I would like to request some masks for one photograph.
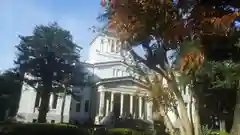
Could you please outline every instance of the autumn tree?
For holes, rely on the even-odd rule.
[[[183,130],[182,134],[187,135],[198,135],[200,132],[199,126],[200,122],[196,122],[194,126],[188,118],[185,104],[178,86],[174,72],[176,70],[192,75],[203,65],[205,58],[214,59],[225,59],[233,56],[233,54],[236,56],[237,49],[234,49],[233,45],[238,40],[232,40],[230,46],[218,45],[217,43],[224,41],[229,41],[228,37],[232,35],[235,28],[233,24],[235,20],[240,14],[234,10],[240,7],[240,5],[237,0],[228,1],[224,0],[214,0],[210,1],[202,0],[179,0],[175,1],[167,0],[115,0],[107,1],[103,0],[101,3],[106,9],[105,16],[108,21],[108,26],[115,31],[117,36],[126,44],[122,48],[128,50],[138,62],[142,63],[162,76],[167,80],[169,88],[174,94],[178,102],[181,114],[180,118],[183,124],[182,125]],[[173,68],[167,60],[166,53],[170,50],[181,50],[185,53],[179,53],[179,64]],[[145,55],[143,58],[135,52],[132,48],[139,45],[145,49]],[[152,40],[156,40],[158,42],[155,46],[150,44]],[[215,52],[220,48],[221,54]],[[197,99],[197,94],[193,96]],[[236,53],[228,53],[231,51]]]

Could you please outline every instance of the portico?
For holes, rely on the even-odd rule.
[[[113,112],[115,117],[119,118],[126,117],[130,117],[134,119],[137,119],[152,120],[152,104],[151,102],[147,100],[147,94],[146,90],[142,90],[142,89],[138,87],[134,87],[133,83],[132,82],[130,86],[127,86],[125,81],[120,81],[122,82],[118,82],[118,87],[116,87],[116,83],[114,88],[109,87],[105,87],[104,83],[98,86],[99,101],[99,105],[98,112],[97,116],[101,117],[105,117],[106,116],[111,112]],[[121,83],[125,83],[122,86]]]

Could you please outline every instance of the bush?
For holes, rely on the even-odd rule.
[[[58,135],[62,134],[79,135],[88,135],[87,131],[83,129],[79,128],[75,126],[70,125],[66,125],[48,124],[11,124],[6,127],[7,129],[7,133],[4,134],[9,135]]]
[[[229,133],[225,131],[215,130],[213,130],[210,135],[229,135]]]
[[[108,135],[141,135],[141,132],[135,130],[124,128],[112,128],[114,129],[109,129],[108,131]]]

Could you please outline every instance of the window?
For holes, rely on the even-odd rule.
[[[85,112],[88,112],[89,110],[89,100],[85,100]]]
[[[40,94],[41,93],[37,92],[35,102],[35,107],[39,107],[40,105]]]
[[[51,124],[54,124],[55,122],[55,120],[51,120]]]
[[[85,73],[84,76],[84,82],[88,82],[88,77],[89,77],[87,73]]]
[[[121,73],[119,69],[117,69],[116,74],[117,77],[121,76]]]
[[[108,45],[111,45],[111,41],[112,40],[108,39]]]
[[[113,75],[114,77],[118,77],[123,76],[124,73],[122,73],[124,72],[119,69],[113,69]]]
[[[33,123],[37,123],[37,119],[33,119],[32,122]]]
[[[105,40],[101,39],[100,48],[101,53],[103,50],[104,45],[104,41]]]
[[[115,45],[114,42],[115,44],[114,40],[112,40],[111,45],[111,52],[114,52]]]
[[[53,95],[52,109],[56,109],[57,106],[58,96],[55,92]]]
[[[123,70],[121,75],[124,76],[124,72],[125,73]]]
[[[116,69],[113,69],[113,75],[115,78],[116,74]]]
[[[76,105],[76,112],[80,112],[81,110],[81,102],[77,102]]]
[[[119,39],[116,44],[117,44],[116,47],[116,52],[122,51],[121,50],[121,45]]]

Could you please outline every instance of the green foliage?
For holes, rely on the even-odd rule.
[[[64,125],[46,124],[12,124],[6,127],[8,128],[7,131],[8,131],[7,135],[55,135],[64,134],[79,135],[79,134],[83,135],[87,135],[87,132],[83,129],[78,128],[73,126]]]
[[[142,133],[141,132],[130,129],[124,128],[114,128],[109,130],[108,129],[108,134],[111,135],[141,135]]]
[[[16,47],[18,51],[17,55],[18,57],[16,63],[22,71],[26,72],[35,77],[36,78],[27,79],[27,82],[33,86],[35,86],[37,82],[38,86],[43,86],[47,83],[53,82],[57,85],[62,82],[71,75],[75,66],[79,61],[79,47],[72,41],[72,37],[69,31],[65,30],[60,27],[55,23],[46,26],[40,25],[36,26],[31,36],[20,36],[20,43]]]
[[[201,127],[201,132],[202,134],[200,135],[228,135],[230,134],[226,132],[226,131],[214,130],[210,128],[207,127],[209,126],[205,125]]]
[[[197,78],[197,82],[203,84],[209,88],[234,88],[236,89],[238,87],[239,83],[238,81],[240,77],[240,64],[232,61],[230,60],[226,61],[221,61],[223,62],[214,61],[207,61],[203,67],[198,72],[196,76]]]
[[[212,129],[208,128],[209,127],[205,125],[201,127],[201,135],[211,135],[213,131]]]
[[[20,77],[19,73],[11,70],[9,70],[1,74],[0,75],[0,118],[1,116],[0,121],[5,115],[6,109],[9,109],[9,113],[8,116],[15,116],[16,112],[17,112],[21,91],[22,78]]]
[[[77,135],[89,135],[87,128],[83,128],[68,124],[8,124],[10,125],[6,125],[5,131],[6,135],[58,135],[62,134]],[[96,132],[93,134],[98,135],[106,134],[109,135],[144,135],[144,133],[130,129],[122,128],[112,128],[114,129],[110,129],[104,132]]]
[[[215,131],[212,131],[210,135],[229,135],[229,133],[225,131],[213,130]]]
[[[35,27],[33,32],[31,36],[20,36],[20,43],[16,47],[18,51],[17,57],[18,57],[15,63],[19,66],[19,70],[24,73],[28,73],[28,77],[24,77],[24,81],[40,92],[41,97],[42,101],[40,106],[38,118],[38,122],[42,123],[46,122],[46,115],[48,111],[48,107],[50,95],[51,92],[58,92],[62,89],[55,89],[58,87],[62,87],[65,91],[69,87],[74,84],[74,76],[80,74],[76,74],[77,65],[79,65],[79,51],[80,47],[79,47],[72,41],[72,37],[69,31],[65,30],[60,27],[55,23],[54,23],[47,26],[41,25]]]
[[[78,127],[75,125],[70,124],[66,123],[59,123],[55,125],[62,126],[64,126],[76,128]]]

